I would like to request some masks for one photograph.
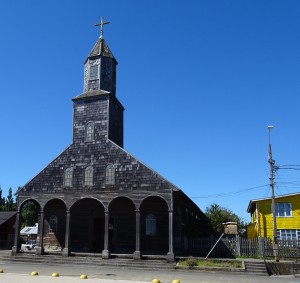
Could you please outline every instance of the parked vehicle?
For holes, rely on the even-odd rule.
[[[37,240],[28,240],[26,244],[22,244],[21,246],[21,250],[31,250],[35,248],[37,244],[36,241]]]

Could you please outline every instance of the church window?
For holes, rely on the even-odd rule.
[[[91,66],[90,67],[90,73],[89,80],[94,80],[98,79],[99,71],[99,66],[97,65],[93,65]]]
[[[85,170],[85,186],[92,186],[93,184],[93,168],[92,166],[88,166]]]
[[[51,215],[49,219],[49,233],[53,233],[56,234],[57,232],[57,216],[55,215]]]
[[[65,170],[64,179],[64,186],[67,187],[71,187],[73,182],[73,168],[68,168]]]
[[[146,235],[149,236],[156,236],[157,231],[156,226],[156,218],[154,214],[148,214],[146,217]]]
[[[106,184],[110,185],[114,185],[115,183],[115,169],[114,165],[110,164],[106,167]]]
[[[86,127],[85,140],[88,141],[93,141],[94,139],[94,123],[92,122],[88,122],[90,123],[87,123]]]

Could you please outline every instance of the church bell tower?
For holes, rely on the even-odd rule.
[[[100,36],[96,43],[89,54],[84,64],[84,89],[82,94],[72,99],[73,101],[73,142],[77,144],[91,144],[100,143],[108,139],[112,141],[123,148],[123,114],[124,108],[116,96],[116,68],[117,62],[103,37],[103,26],[110,22],[105,22],[101,17],[101,22],[95,26],[100,26]]]

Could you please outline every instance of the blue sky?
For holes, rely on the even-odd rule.
[[[0,185],[5,196],[10,186],[14,191],[28,181],[70,144],[72,140],[72,98],[83,92],[83,64],[99,35],[99,29],[93,26],[103,17],[111,23],[104,29],[104,37],[118,62],[117,77],[117,96],[126,109],[124,117],[124,148],[133,155],[183,190],[203,210],[214,202],[231,210],[245,219],[250,220],[246,210],[250,200],[270,196],[268,157],[268,125],[274,125],[271,135],[274,158],[279,165],[300,165],[299,97],[300,87],[300,39],[299,35],[300,17],[300,1],[210,1],[194,0],[110,1],[94,0],[62,1],[12,0],[0,2],[0,56],[1,94]],[[277,170],[275,191],[276,195],[300,192],[300,170]]]

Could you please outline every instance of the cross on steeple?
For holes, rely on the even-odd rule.
[[[100,38],[104,37],[103,36],[103,27],[105,24],[109,24],[111,22],[104,22],[104,20],[102,16],[101,19],[100,23],[95,24],[95,26],[100,26]]]

